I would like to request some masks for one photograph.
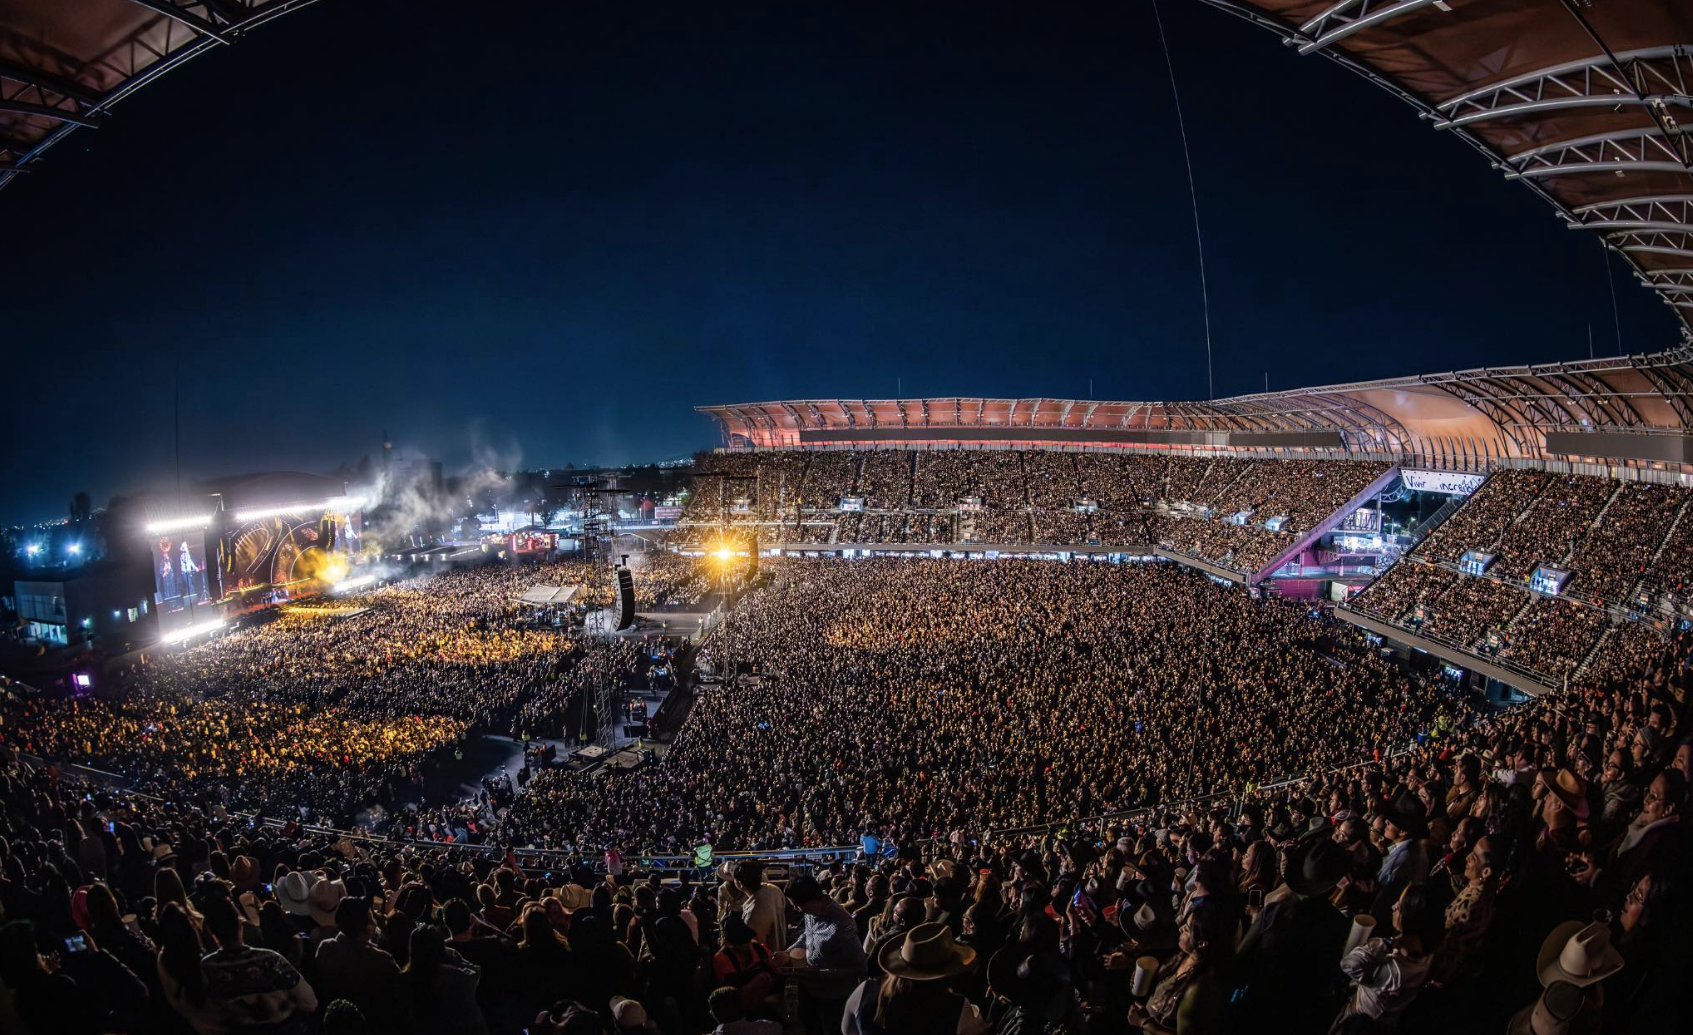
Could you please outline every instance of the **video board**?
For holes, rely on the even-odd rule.
[[[198,529],[176,531],[151,537],[151,561],[155,583],[155,603],[161,634],[166,635],[195,623],[195,608],[212,604],[217,591],[214,571],[208,570],[204,532]]]

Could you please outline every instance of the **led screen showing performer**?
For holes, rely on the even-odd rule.
[[[206,567],[204,533],[199,530],[188,530],[160,536],[153,541],[151,549],[155,588],[155,603],[158,609],[161,632],[166,633],[191,624],[193,606],[211,604],[212,596],[209,573]]]

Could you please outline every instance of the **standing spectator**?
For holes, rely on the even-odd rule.
[[[1333,1016],[1333,1000],[1329,992],[1332,973],[1310,965],[1311,960],[1338,960],[1349,928],[1348,920],[1328,899],[1349,867],[1347,850],[1329,838],[1316,833],[1289,853],[1285,883],[1292,894],[1268,903],[1247,932],[1239,948],[1239,970],[1244,991],[1240,1002],[1252,1015],[1280,1018],[1290,1031],[1314,1031]]]
[[[790,948],[791,972],[799,978],[800,1013],[807,1035],[832,1035],[839,1030],[846,1001],[865,973],[866,955],[856,936],[851,917],[844,909],[825,894],[815,877],[799,876],[789,880],[786,898],[805,915],[800,937]]]
[[[345,897],[336,904],[333,918],[337,933],[319,945],[316,954],[316,972],[325,1000],[346,999],[354,1003],[373,1025],[382,1030],[394,1016],[395,999],[400,971],[392,956],[372,944],[373,928],[370,900],[363,897]]]
[[[402,970],[398,990],[401,1015],[407,1019],[401,1030],[420,1032],[433,1028],[470,1035],[486,1035],[488,1028],[476,998],[479,973],[476,967],[450,955],[443,931],[431,925],[422,925],[411,930],[407,965]]]
[[[787,940],[787,901],[780,889],[763,881],[763,863],[749,860],[736,865],[734,880],[744,898],[741,915],[751,929],[757,940],[768,946],[783,945]]]

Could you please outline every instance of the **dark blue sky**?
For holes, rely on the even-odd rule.
[[[459,467],[481,456],[509,466],[661,459],[715,443],[695,404],[804,397],[919,395],[1083,396],[1183,399],[1205,395],[1203,336],[1190,211],[1169,86],[1149,5],[887,4],[506,3],[491,6],[379,0],[324,0],[177,70],[121,105],[102,130],[78,132],[0,196],[8,268],[0,286],[9,380],[0,518],[54,517],[78,488],[97,499],[160,481],[171,468],[171,369],[178,347],[184,358],[183,464],[188,476],[274,468],[325,470],[375,451],[381,431]],[[1193,0],[1164,0],[1206,226],[1218,395],[1315,383],[1585,355],[1590,321],[1602,355],[1618,351],[1601,249],[1471,152],[1362,80]],[[1624,350],[1646,352],[1675,344],[1674,320],[1616,265]]]

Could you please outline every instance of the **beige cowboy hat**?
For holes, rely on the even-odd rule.
[[[1600,1031],[1601,1015],[1599,1009],[1587,1009],[1588,997],[1585,990],[1565,981],[1555,981],[1545,989],[1536,1003],[1517,1012],[1508,1024],[1507,1035],[1596,1035]]]
[[[257,885],[259,873],[259,864],[257,860],[249,856],[236,856],[231,868],[231,881],[238,888],[247,889]]]
[[[955,863],[950,859],[942,858],[933,862],[929,868],[936,880],[951,878],[956,872]]]
[[[1549,777],[1543,772],[1548,790],[1553,796],[1557,797],[1564,807],[1578,819],[1587,819],[1589,812],[1586,782],[1568,768],[1561,768]]]
[[[307,897],[308,911],[313,920],[324,926],[334,926],[337,907],[346,896],[345,885],[339,880],[319,880],[310,890]]]
[[[949,928],[941,923],[929,922],[913,926],[903,939],[891,938],[879,948],[878,963],[887,974],[914,980],[935,980],[952,976],[971,968],[977,954],[973,948],[956,944]]]
[[[1581,988],[1600,981],[1621,969],[1624,961],[1610,942],[1610,932],[1606,925],[1595,922],[1568,921],[1557,926],[1547,937],[1540,952],[1536,968],[1543,987],[1564,980]]]
[[[566,910],[571,912],[588,907],[592,901],[592,892],[584,886],[572,883],[560,888],[551,889],[552,896],[557,899]]]

